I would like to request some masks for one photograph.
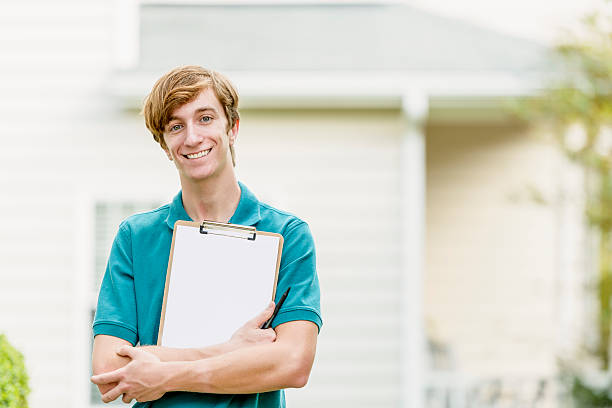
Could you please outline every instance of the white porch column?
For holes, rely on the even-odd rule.
[[[427,94],[415,92],[403,95],[401,108],[404,121],[404,127],[400,145],[401,153],[400,159],[401,183],[401,266],[402,270],[401,281],[401,406],[405,408],[420,408],[424,406],[424,355],[426,351],[424,338],[423,319],[423,288],[425,237],[425,146],[424,124],[429,110]]]
[[[585,205],[584,189],[585,181],[584,170],[559,153],[556,171],[558,178],[559,203],[556,207],[557,229],[557,249],[558,265],[557,269],[555,301],[558,320],[556,340],[557,355],[567,355],[576,351],[584,340],[584,336],[588,325],[586,305],[584,298],[584,288],[588,287],[592,275],[597,268],[589,254],[593,247],[589,242],[589,233],[584,211]]]

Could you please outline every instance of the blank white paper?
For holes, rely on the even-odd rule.
[[[174,247],[161,344],[167,347],[187,348],[199,347],[221,343],[228,340],[234,332],[246,322],[261,312],[272,299],[275,280],[279,241],[280,237],[257,234],[255,241],[223,235],[201,234],[199,228],[180,225],[176,225]]]

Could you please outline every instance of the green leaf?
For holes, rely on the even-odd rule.
[[[27,397],[30,391],[28,384],[28,378],[25,367],[23,355],[12,346],[7,340],[5,335],[0,334],[0,407],[5,408],[28,408]]]

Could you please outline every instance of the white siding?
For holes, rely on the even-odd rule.
[[[91,329],[75,318],[75,300],[93,278],[79,279],[79,274],[92,272],[93,253],[81,254],[91,247],[75,243],[93,239],[94,230],[83,228],[78,214],[93,215],[81,207],[97,198],[134,201],[171,197],[179,187],[176,172],[135,114],[117,111],[117,102],[108,97],[107,87],[113,65],[113,1],[41,1],[0,2],[0,135],[4,144],[0,150],[0,224],[0,329],[24,353],[31,378],[30,407],[83,407],[73,400],[80,369],[84,379],[89,375],[84,358],[73,351],[83,349],[82,338]],[[402,131],[399,111],[344,110],[265,111],[244,110],[237,150],[240,177],[260,198],[295,213],[310,223],[317,244],[324,324],[310,383],[306,388],[287,392],[292,407],[309,407],[322,402],[333,407],[399,406],[400,215],[399,200],[399,137]],[[428,130],[428,234],[426,310],[443,339],[453,342],[462,370],[486,372],[502,366],[513,368],[525,360],[534,371],[552,367],[551,312],[546,302],[536,303],[537,298],[551,298],[551,226],[547,211],[527,204],[517,208],[503,201],[506,187],[515,185],[538,169],[539,157],[524,140],[478,133],[478,138],[452,139],[453,130]],[[499,184],[500,176],[513,182]]]
[[[81,273],[90,273],[92,269],[83,265],[94,259],[92,254],[75,254],[76,242],[93,238],[94,231],[77,227],[78,214],[94,214],[77,207],[100,197],[112,200],[169,197],[179,188],[175,170],[154,142],[137,114],[117,112],[115,101],[107,97],[105,86],[112,68],[112,2],[25,2],[15,7],[0,6],[0,32],[17,41],[1,41],[0,115],[4,144],[0,152],[0,185],[4,191],[0,255],[0,328],[25,355],[32,383],[31,407],[56,406],[80,406],[72,398],[76,366],[86,378],[87,368],[73,351],[82,349],[79,334],[91,330],[74,318],[75,296],[95,278],[75,279]],[[317,244],[319,270],[323,296],[323,327],[315,366],[308,388],[288,393],[293,407],[306,406],[321,400],[337,406],[396,406],[399,402],[399,307],[398,186],[400,117],[397,111],[309,111],[301,112],[244,111],[237,153],[242,178],[261,198],[301,216],[310,223]]]
[[[324,402],[326,406],[344,407],[399,406],[399,327],[400,289],[398,283],[400,275],[399,238],[399,136],[401,132],[401,117],[399,111],[332,111],[311,110],[278,112],[244,111],[237,151],[240,177],[264,200],[295,213],[309,222],[316,242],[324,324],[319,339],[316,361],[307,388],[287,391],[288,400],[291,407],[310,407],[314,404]]]
[[[114,102],[106,97],[105,84],[112,66],[110,41],[112,2],[101,1],[28,1],[0,3],[0,119],[3,144],[0,150],[0,187],[4,193],[0,205],[0,242],[0,329],[25,355],[32,391],[29,402],[32,408],[54,406],[79,406],[74,398],[77,377],[88,378],[86,360],[76,350],[82,349],[82,334],[91,330],[75,317],[77,294],[89,288],[81,286],[77,274],[88,273],[77,266],[76,242],[90,237],[79,237],[77,196],[129,192],[130,198],[154,189],[158,195],[169,196],[175,177],[170,168],[160,165],[160,156],[140,122],[133,127],[122,125],[123,114],[114,110]],[[162,169],[155,174],[147,174],[155,166]]]
[[[75,366],[74,322],[72,316],[75,275],[73,247],[75,225],[73,201],[79,175],[85,179],[87,173],[86,164],[79,153],[91,134],[82,130],[92,128],[87,124],[101,112],[101,100],[96,92],[109,67],[107,40],[108,33],[107,2],[57,1],[22,1],[0,3],[0,67],[0,120],[3,145],[0,151],[0,187],[5,194],[0,203],[0,222],[3,226],[0,235],[0,329],[24,353],[31,380],[30,407],[57,406],[70,406]]]

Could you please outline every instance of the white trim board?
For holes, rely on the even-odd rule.
[[[237,86],[241,99],[241,107],[248,108],[324,107],[376,107],[381,108],[400,107],[402,95],[416,91],[427,94],[434,100],[438,98],[489,97],[513,97],[533,95],[541,89],[543,74],[535,72],[518,75],[506,72],[414,72],[410,73],[379,71],[358,73],[352,72],[317,73],[307,72],[241,72],[225,71],[224,73]],[[154,83],[164,72],[151,72],[125,71],[116,73],[110,79],[107,88],[111,95],[123,102],[125,108],[138,108]]]
[[[357,73],[352,72],[340,73],[284,72],[266,73],[224,72],[238,88],[241,109],[401,109],[403,95],[417,93],[427,96],[429,106],[428,121],[438,123],[507,123],[517,120],[507,104],[511,99],[536,95],[542,86],[541,75],[534,74],[520,78],[512,74],[499,72],[467,73],[387,73],[383,72]],[[116,101],[116,106],[120,109],[139,111],[145,96],[162,72],[155,73],[133,72],[115,73],[107,88]]]

